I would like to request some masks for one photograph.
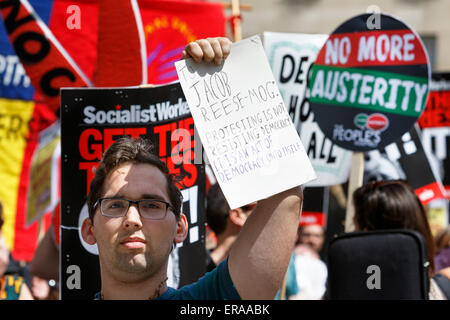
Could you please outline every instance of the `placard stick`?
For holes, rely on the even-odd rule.
[[[287,279],[287,270],[286,273],[283,279],[282,285],[280,289],[280,300],[285,300],[286,296]]]
[[[234,33],[234,41],[236,42],[242,40],[242,32],[240,22],[240,5],[239,0],[232,0],[232,19],[234,19],[234,23],[232,24],[234,29],[233,31]]]
[[[353,221],[354,214],[353,197],[353,193],[358,187],[362,186],[364,171],[364,152],[353,152],[352,157],[352,165],[350,175],[348,188],[347,203],[346,211],[345,228],[345,232],[350,232],[354,231],[355,227]]]
[[[342,208],[346,208],[347,198],[344,191],[343,186],[340,184],[336,184],[338,185],[334,185],[330,186],[330,192],[333,194],[337,201],[339,206]]]

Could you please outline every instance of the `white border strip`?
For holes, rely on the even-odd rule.
[[[147,84],[148,79],[147,78],[147,67],[146,58],[147,54],[146,49],[145,36],[144,31],[143,24],[137,0],[131,0],[131,4],[134,14],[138,32],[140,44],[141,61],[142,73],[142,83],[140,84]]]

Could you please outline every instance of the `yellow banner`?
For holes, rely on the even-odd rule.
[[[28,123],[32,117],[34,106],[34,101],[29,101],[15,100],[0,98],[0,200],[3,205],[5,221],[2,230],[6,242],[9,248],[12,249],[14,238],[14,233],[17,204],[18,191],[22,166],[26,144],[26,137],[29,131]]]
[[[55,123],[40,133],[39,140],[39,144],[33,156],[31,166],[28,193],[28,200],[26,220],[26,225],[29,225],[33,222],[39,219],[46,213],[54,209],[58,202],[57,186],[58,184],[58,164],[57,162],[60,148],[59,147],[60,142],[59,121]]]

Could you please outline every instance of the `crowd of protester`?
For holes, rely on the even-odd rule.
[[[430,299],[448,299],[447,288],[441,288],[435,279],[439,276],[450,280],[450,226],[440,229],[433,237],[427,218],[426,211],[406,182],[394,180],[387,181],[369,182],[355,191],[354,195],[356,231],[399,229],[408,229],[417,231],[422,235],[426,244],[429,261]],[[1,299],[14,299],[25,300],[29,299],[46,300],[58,299],[58,273],[42,274],[42,270],[57,270],[58,249],[51,238],[52,231],[50,227],[36,251],[36,256],[52,254],[54,258],[39,262],[41,266],[36,266],[36,259],[30,264],[14,260],[0,230],[0,289]],[[327,264],[319,257],[325,241],[325,230],[320,224],[298,226],[298,235],[283,285],[274,299],[307,300],[317,300],[324,299],[327,285]],[[212,271],[218,264],[226,259],[244,223],[255,207],[257,203],[231,210],[218,184],[214,184],[210,188],[206,198],[206,215],[207,227],[211,230],[209,237],[214,238],[210,242],[205,265],[206,272]],[[0,204],[0,226],[4,223],[2,206]]]
[[[213,185],[209,191],[206,203],[206,218],[208,226],[215,234],[216,245],[208,250],[204,268],[208,271],[198,282],[182,288],[167,288],[167,260],[174,247],[187,237],[187,219],[181,212],[181,193],[177,188],[165,164],[151,151],[152,147],[141,139],[121,138],[106,151],[91,183],[88,198],[89,218],[83,222],[81,233],[86,243],[98,245],[102,287],[95,299],[139,299],[143,298],[174,299],[326,299],[328,265],[319,257],[325,241],[325,228],[317,225],[300,226],[300,213],[303,200],[303,188],[297,187],[237,209],[230,209],[218,185]],[[353,192],[356,231],[396,229],[410,229],[420,233],[426,246],[429,263],[430,299],[447,299],[450,273],[450,239],[448,227],[433,237],[424,208],[412,189],[402,180],[369,182]],[[40,242],[31,264],[14,261],[0,231],[0,299],[58,299],[58,250],[51,227]],[[222,38],[198,42],[188,45],[184,54],[200,61],[214,61],[219,51],[221,60],[229,54],[230,42]],[[129,249],[135,249],[151,247],[145,254],[133,256],[129,264]],[[111,239],[120,238],[116,248]],[[152,243],[148,240],[147,233],[152,235]],[[4,224],[2,214],[0,224]]]

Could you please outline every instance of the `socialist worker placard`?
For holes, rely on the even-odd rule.
[[[62,89],[61,94],[61,268],[61,299],[93,299],[95,293],[100,291],[100,279],[97,247],[85,243],[81,236],[81,225],[88,216],[86,201],[90,183],[104,151],[116,140],[124,135],[134,137],[147,137],[153,142],[156,154],[166,163],[171,173],[183,177],[179,186],[183,196],[182,212],[186,215],[189,229],[187,239],[175,248],[169,260],[168,285],[177,288],[196,280],[205,273],[205,252],[204,248],[205,228],[204,208],[205,184],[205,174],[201,159],[196,159],[194,133],[194,123],[179,83],[150,88],[124,88]]]

